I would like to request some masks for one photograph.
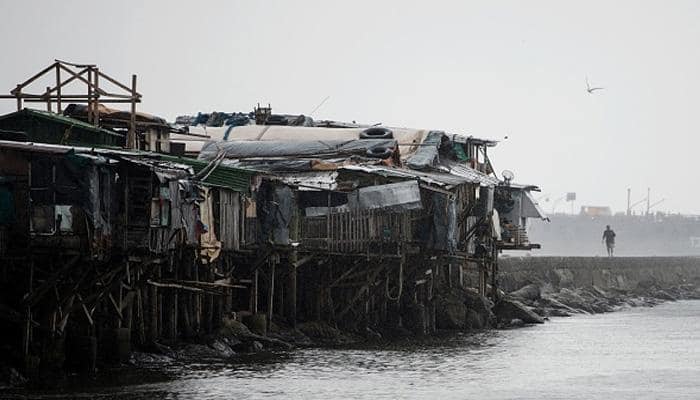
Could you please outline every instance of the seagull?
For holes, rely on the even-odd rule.
[[[589,83],[588,79],[586,76],[586,80],[587,92],[592,95],[595,90],[601,90],[605,88],[601,87],[591,87]]]

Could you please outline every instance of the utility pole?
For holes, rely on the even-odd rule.
[[[631,215],[631,188],[627,188],[627,210],[626,215],[629,216]]]
[[[647,193],[647,207],[646,214],[648,217],[650,210],[650,188],[648,188]]]

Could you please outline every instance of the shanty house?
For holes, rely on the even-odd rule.
[[[0,140],[13,140],[43,143],[86,146],[119,147],[123,146],[125,142],[125,137],[110,130],[98,127],[76,119],[45,111],[26,108],[19,111],[0,116]]]

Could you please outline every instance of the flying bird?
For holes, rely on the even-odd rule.
[[[591,87],[589,83],[588,79],[586,76],[586,81],[587,91],[589,94],[593,94],[593,92],[597,90],[601,90],[605,88],[601,87]]]

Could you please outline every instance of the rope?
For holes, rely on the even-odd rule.
[[[394,299],[389,293],[389,281],[388,276],[385,282],[385,294],[388,300],[393,301],[395,302],[399,300],[402,294],[403,280],[403,265],[402,261],[399,265],[399,276],[398,293],[396,297]]]

